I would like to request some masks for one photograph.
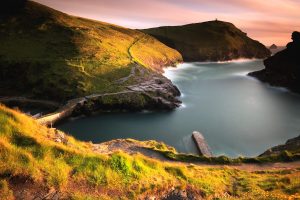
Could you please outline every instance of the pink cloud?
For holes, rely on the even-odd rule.
[[[62,11],[70,14],[112,23],[131,28],[145,28],[166,25],[176,25],[199,22],[210,20],[217,18],[221,20],[228,21],[233,23],[244,31],[250,36],[268,45],[275,43],[279,45],[285,45],[290,39],[291,31],[299,30],[300,24],[300,1],[296,0],[274,0],[270,1],[252,0],[228,0],[224,1],[210,0],[116,0],[60,0],[36,0],[36,1]]]

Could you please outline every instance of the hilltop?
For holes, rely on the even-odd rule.
[[[155,37],[168,46],[177,50],[182,54],[184,61],[223,61],[241,58],[264,58],[270,56],[270,51],[262,44],[248,37],[246,34],[230,23],[216,20],[214,21],[209,21],[201,23],[197,23],[180,26],[169,26],[146,29],[142,30],[142,31]]]
[[[233,161],[223,156],[215,158],[209,158],[178,154],[175,149],[164,144],[153,141],[117,140],[101,144],[96,144],[79,141],[68,135],[58,130],[45,127],[26,115],[0,105],[0,196],[4,199],[33,199],[38,198],[45,199],[115,199],[121,197],[128,199],[200,199],[224,198],[229,199],[286,199],[299,196],[300,192],[299,171],[300,162],[257,165],[258,164],[238,164],[242,162],[262,162],[270,158],[256,159],[243,159]],[[279,158],[289,161],[293,160],[292,152],[281,154]]]
[[[103,22],[90,20],[68,15],[32,1],[28,1],[23,8],[10,15],[0,16],[0,96],[23,96],[36,99],[46,99],[56,101],[60,103],[70,99],[95,94],[113,93],[128,90],[128,86],[138,87],[140,84],[156,78],[164,82],[169,81],[161,75],[162,67],[175,65],[183,60],[181,56],[176,50],[171,49],[154,38],[142,32]],[[147,96],[156,97],[170,102],[176,97],[166,98],[173,95],[167,91],[177,89],[171,84],[164,91],[158,87],[158,97],[152,90],[148,91],[141,90],[137,95],[142,102],[147,102]]]

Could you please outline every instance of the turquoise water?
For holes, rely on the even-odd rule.
[[[80,139],[97,143],[118,138],[132,138],[140,140],[148,140],[152,139],[164,142],[175,147],[178,151],[196,153],[196,149],[191,138],[192,131],[197,130],[203,134],[215,155],[223,154],[234,157],[239,155],[248,156],[256,156],[270,147],[284,142],[288,139],[300,135],[300,96],[281,88],[274,88],[245,75],[249,72],[264,68],[261,60],[242,60],[227,63],[185,63],[180,65],[175,69],[167,69],[165,75],[169,78],[178,86],[182,93],[181,99],[184,105],[174,111],[168,112],[113,113],[106,113],[95,116],[70,120],[57,127]]]

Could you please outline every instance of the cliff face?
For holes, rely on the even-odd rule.
[[[300,56],[299,58],[300,52],[300,32],[293,32],[292,37],[292,42],[288,43],[285,49],[279,52],[265,60],[264,59],[264,64],[266,68],[260,71],[250,73],[249,75],[257,78],[260,80],[268,83],[275,86],[285,87],[295,92],[300,92]]]
[[[222,61],[243,58],[265,58],[270,55],[270,51],[262,44],[248,37],[247,35],[232,24],[227,22],[217,21],[209,21],[201,23],[191,24],[180,26],[175,26],[161,27],[142,30],[142,31],[155,37],[168,46],[177,50],[182,54],[184,61]]]

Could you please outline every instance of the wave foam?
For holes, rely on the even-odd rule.
[[[225,61],[219,61],[216,63],[242,63],[255,61],[262,60],[260,59],[252,58],[254,59],[245,58],[238,58],[240,59],[236,59]]]

